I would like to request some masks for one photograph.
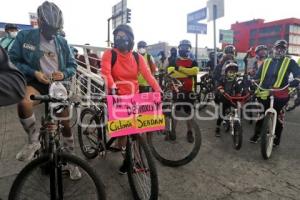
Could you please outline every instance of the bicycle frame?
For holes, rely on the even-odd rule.
[[[265,117],[267,114],[271,114],[273,115],[273,119],[275,119],[273,123],[272,132],[271,131],[272,137],[275,133],[275,131],[277,122],[276,118],[277,120],[277,115],[278,115],[276,110],[274,108],[274,97],[273,93],[270,97],[270,106],[265,112]]]

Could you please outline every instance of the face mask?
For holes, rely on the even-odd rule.
[[[228,72],[227,75],[227,80],[229,81],[233,81],[235,79],[236,75],[236,73],[234,72]]]
[[[146,49],[144,48],[139,48],[138,50],[141,55],[142,53],[142,55],[146,53]]]
[[[257,59],[261,60],[266,58],[267,56],[267,54],[265,50],[260,50],[257,55]]]
[[[122,38],[117,38],[119,39],[115,39],[114,46],[116,48],[123,52],[128,51],[130,51],[130,44],[129,40]]]
[[[12,38],[16,38],[18,32],[9,32],[9,37]]]
[[[179,53],[180,57],[187,58],[189,55],[189,51],[187,50],[182,49],[184,50],[179,50]]]
[[[49,41],[53,40],[54,36],[57,34],[57,30],[50,27],[41,25],[41,29],[40,27],[41,33],[46,40]]]
[[[286,49],[282,48],[275,48],[274,56],[276,59],[280,59],[284,57],[286,54]]]

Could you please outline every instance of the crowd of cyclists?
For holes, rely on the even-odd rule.
[[[257,101],[263,105],[263,109],[259,114],[263,115],[270,103],[269,92],[264,91],[254,88],[250,81],[255,81],[262,87],[267,89],[276,88],[281,88],[289,83],[290,73],[295,79],[290,83],[290,87],[297,87],[300,74],[299,65],[287,55],[288,45],[287,41],[283,40],[276,41],[272,49],[274,54],[269,55],[266,45],[257,45],[254,56],[252,49],[248,51],[244,60],[246,66],[243,75],[243,89],[236,84],[236,80],[240,72],[236,57],[237,52],[233,45],[227,45],[222,53],[218,53],[217,65],[214,64],[214,53],[209,53],[209,60],[206,66],[199,66],[191,52],[192,46],[190,40],[180,40],[178,47],[170,49],[170,56],[166,56],[164,52],[160,52],[158,61],[155,61],[151,55],[147,53],[147,44],[144,40],[137,43],[137,51],[134,51],[134,32],[129,25],[121,24],[113,32],[114,39],[113,48],[105,51],[101,59],[100,74],[104,79],[107,87],[107,94],[120,95],[126,95],[152,91],[161,93],[164,81],[161,75],[167,73],[182,82],[183,86],[178,92],[184,94],[176,97],[176,102],[186,103],[176,107],[176,111],[181,109],[188,115],[195,110],[189,105],[195,105],[196,100],[192,95],[197,92],[197,75],[202,68],[208,68],[215,87],[215,103],[222,106],[216,125],[215,136],[220,137],[220,127],[227,108],[231,106],[229,101],[223,96],[224,92],[233,95],[242,95],[246,87],[255,94]],[[5,28],[7,36],[0,41],[1,48],[0,55],[1,73],[0,84],[0,107],[18,102],[18,113],[19,119],[28,137],[27,143],[16,155],[16,159],[23,161],[28,161],[33,159],[36,151],[41,147],[34,109],[40,102],[31,100],[29,96],[48,94],[50,81],[59,81],[68,80],[75,75],[77,64],[73,54],[75,49],[71,50],[65,38],[58,33],[63,27],[62,11],[53,3],[46,1],[37,10],[39,29],[18,31],[18,27],[9,23]],[[69,120],[63,120],[62,143],[67,152],[74,154],[74,137],[71,131]],[[276,93],[274,107],[278,113],[283,113],[283,108],[289,100],[289,89]],[[278,114],[275,134],[274,147],[280,144],[283,126],[282,118],[283,114]],[[259,139],[263,118],[259,118],[256,122],[253,135],[249,141],[256,144]],[[81,172],[75,167],[69,166],[70,177],[73,181],[81,178]],[[186,133],[186,141],[192,144],[194,140],[193,131],[189,127]],[[126,137],[119,137],[117,146],[122,150],[126,148]],[[128,167],[125,158],[118,172],[126,175]],[[255,56],[254,65],[250,68],[247,58]],[[69,115],[69,110],[65,109],[60,115],[64,117]],[[176,140],[176,135],[170,135],[172,140]],[[187,127],[191,126],[187,120]]]

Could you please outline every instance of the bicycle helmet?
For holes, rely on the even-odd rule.
[[[139,41],[137,45],[138,48],[146,48],[147,47],[147,43],[144,41]]]
[[[260,50],[267,50],[267,46],[265,45],[258,45],[255,49],[255,53],[257,54]]]
[[[227,45],[226,47],[225,45],[224,52],[226,54],[230,54],[235,55],[236,51],[236,48],[232,45]]]
[[[126,43],[126,49],[128,50],[132,50],[134,45],[134,36],[132,28],[128,25],[126,24],[122,24],[118,26],[117,26],[115,30],[113,31],[114,39],[114,47],[116,48],[120,48],[120,47],[117,40],[116,41],[116,37],[119,31],[121,31],[125,33],[128,38],[128,41],[126,41],[127,45]]]
[[[184,46],[189,46],[187,47],[192,48],[191,42],[188,40],[181,40],[179,44],[178,48],[180,48]]]
[[[286,55],[288,46],[288,44],[286,40],[277,40],[274,45],[274,57],[278,59],[282,58]]]
[[[18,30],[18,26],[15,24],[8,23],[10,24],[6,24],[5,27],[5,32],[6,32],[11,29],[15,29]]]
[[[235,61],[230,60],[228,61],[226,61],[225,66],[225,73],[226,75],[228,71],[233,71],[238,72],[238,68],[239,70],[237,63],[233,62]]]
[[[56,4],[45,1],[42,5],[38,7],[37,12],[38,18],[41,23],[42,26],[46,26],[52,29],[58,30],[63,28],[63,17],[62,12]]]

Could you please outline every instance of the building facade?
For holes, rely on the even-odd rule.
[[[257,19],[249,21],[238,23],[232,24],[230,29],[234,31],[234,44],[238,52],[245,52],[251,48],[249,47],[255,47],[262,44],[267,45],[271,49],[275,41],[281,39],[285,39],[289,44],[288,53],[292,55],[300,56],[300,19],[291,18],[275,21],[265,23],[264,19]]]

